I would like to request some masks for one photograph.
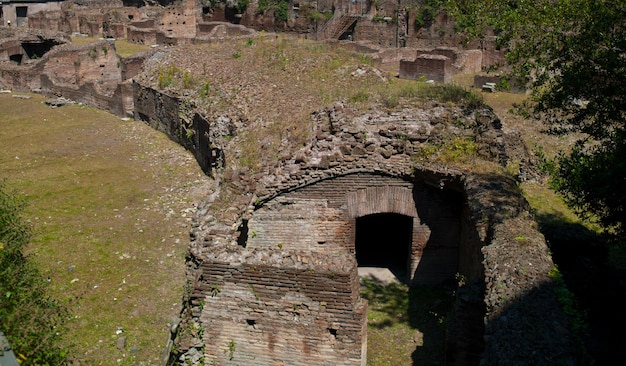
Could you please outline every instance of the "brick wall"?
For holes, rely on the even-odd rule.
[[[366,302],[359,298],[359,288],[355,250],[355,219],[377,213],[396,213],[413,218],[411,254],[407,254],[407,263],[414,272],[413,283],[436,283],[452,279],[459,270],[458,255],[460,246],[475,246],[465,252],[476,251],[476,241],[463,241],[463,223],[463,198],[460,193],[433,188],[420,181],[408,180],[383,174],[355,173],[323,180],[278,195],[262,203],[249,217],[246,247],[229,244],[212,248],[203,258],[198,270],[191,300],[197,310],[206,359],[225,365],[246,364],[269,365],[280,361],[291,364],[340,365],[363,365],[365,361]]]
[[[282,247],[326,253],[355,253],[355,218],[378,213],[396,213],[413,217],[412,240],[410,266],[414,283],[436,283],[452,278],[458,270],[458,253],[461,240],[461,229],[462,197],[452,192],[441,193],[418,182],[412,182],[388,176],[368,174],[352,174],[323,181],[280,196],[264,205],[254,213],[248,224],[249,230],[248,246],[257,248],[271,248]]]
[[[181,6],[165,8],[158,20],[158,29],[168,36],[173,36],[187,38],[195,36],[196,27],[195,0],[183,0]]]
[[[400,78],[411,79],[417,79],[423,76],[428,80],[433,80],[437,82],[448,82],[451,77],[451,61],[447,56],[422,54],[412,61],[408,60],[400,60]]]
[[[2,4],[3,15],[2,18],[4,22],[1,26],[6,26],[8,21],[10,21],[13,27],[18,26],[31,27],[29,18],[32,15],[47,11],[59,11],[61,7],[59,2],[34,3],[22,2],[12,2],[14,3]],[[16,7],[27,7],[27,18],[17,18]]]
[[[195,113],[188,115],[182,110],[179,98],[133,82],[134,110],[135,118],[142,120],[155,129],[164,133],[171,139],[189,150],[194,156],[200,166],[207,174],[211,174],[211,170],[219,157],[215,149],[211,148],[209,139],[210,127],[210,121]]]
[[[129,42],[140,44],[152,45],[156,44],[156,31],[153,29],[142,29],[134,27],[129,27],[127,30],[127,38]]]
[[[262,261],[251,260],[241,264],[210,259],[201,265],[204,295],[198,296],[193,300],[203,305],[200,318],[207,361],[225,365],[269,365],[278,363],[308,365],[363,365],[366,322],[366,302],[358,298],[358,280],[354,266],[346,268],[332,267],[324,271],[313,266],[315,262],[333,263],[333,259],[321,255],[307,261],[309,266],[295,268],[285,261],[276,261],[276,257]],[[260,252],[245,250],[251,257]]]

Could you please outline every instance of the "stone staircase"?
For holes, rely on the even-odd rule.
[[[331,39],[335,40],[340,38],[345,32],[357,22],[360,16],[343,14],[339,17],[334,17],[327,23],[324,26],[318,33],[318,39]]]

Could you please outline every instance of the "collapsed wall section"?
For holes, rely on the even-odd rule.
[[[57,37],[41,31],[30,31],[0,45],[0,60],[6,57],[13,62],[3,62],[0,67],[0,77],[7,88],[20,91],[36,91],[48,96],[62,96],[71,100],[106,110],[123,117],[132,111],[132,90],[129,83],[122,79],[122,66],[113,44],[105,41],[100,41],[81,46],[75,46],[62,37]]]

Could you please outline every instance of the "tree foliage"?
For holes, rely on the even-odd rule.
[[[467,33],[476,36],[491,28],[497,36],[499,42],[507,51],[507,62],[512,68],[511,76],[528,83],[531,89],[535,115],[540,117],[553,133],[576,133],[580,136],[576,144],[560,155],[553,179],[555,186],[564,196],[570,205],[584,215],[598,218],[603,226],[623,239],[626,233],[626,162],[626,88],[626,0],[458,0],[448,2],[449,8]]]
[[[47,295],[47,283],[28,256],[24,255],[24,248],[30,240],[32,231],[30,226],[22,214],[26,202],[7,190],[6,181],[0,180],[0,328],[9,340],[22,365],[61,365],[66,363],[67,352],[59,344],[59,335],[63,330],[63,325],[67,317],[67,309]]]

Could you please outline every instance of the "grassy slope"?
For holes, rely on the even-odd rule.
[[[131,364],[136,360],[156,362],[168,336],[167,324],[179,311],[184,282],[184,256],[188,241],[188,209],[206,188],[207,180],[191,156],[173,142],[138,121],[123,121],[105,112],[75,105],[52,109],[41,102],[43,97],[35,96],[30,100],[20,100],[5,94],[0,96],[0,170],[0,175],[30,200],[28,214],[37,233],[29,249],[50,281],[53,296],[69,301],[73,315],[70,334],[61,335],[68,344],[75,344],[74,355],[85,364]],[[127,339],[126,352],[116,349],[118,328]]]

